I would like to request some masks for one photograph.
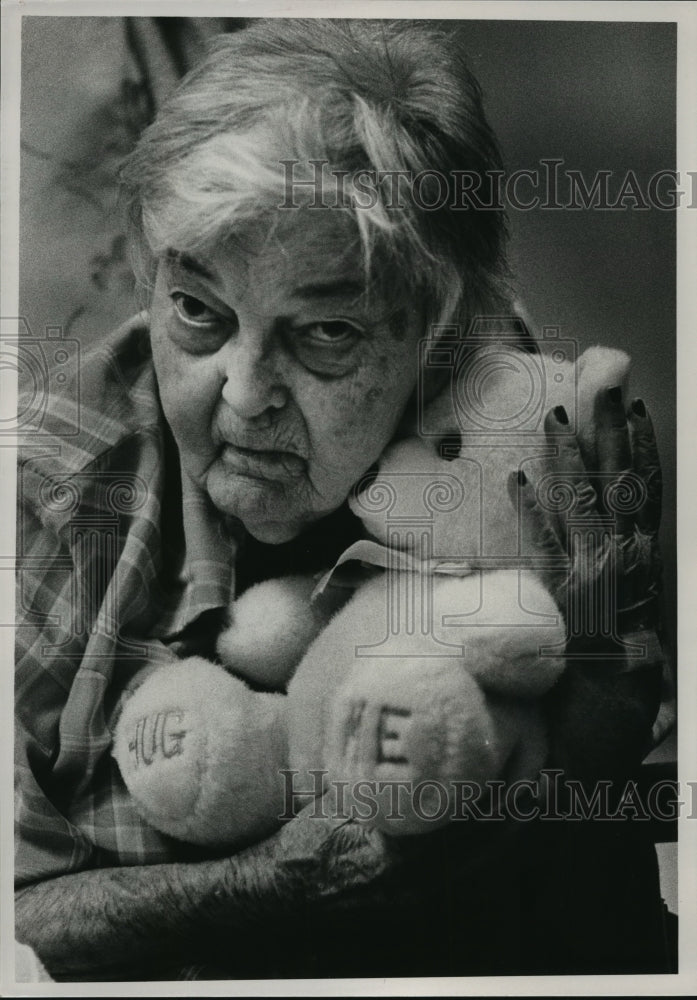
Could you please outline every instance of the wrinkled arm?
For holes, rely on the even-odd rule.
[[[241,964],[248,959],[238,935],[264,940],[270,925],[303,911],[307,906],[322,905],[350,897],[358,889],[363,905],[384,874],[393,867],[400,850],[380,834],[343,819],[315,817],[310,806],[270,838],[231,857],[209,861],[89,870],[26,886],[16,892],[16,937],[32,946],[53,976],[62,979],[142,979],[159,967],[204,962],[220,956],[221,942],[225,942],[225,954],[234,968],[236,940]]]
[[[273,866],[270,847],[264,843],[234,858],[203,862],[90,870],[58,877],[20,889],[16,895],[16,934],[19,940],[31,944],[53,976],[86,978],[93,972],[100,978],[118,978],[121,973],[130,976],[135,969],[176,961],[182,964],[202,960],[205,936],[225,926],[230,929],[260,919],[266,911],[289,898],[291,880]]]

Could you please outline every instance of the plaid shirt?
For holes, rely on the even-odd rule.
[[[43,399],[30,392],[18,408],[23,432],[18,473],[16,747],[17,884],[22,884],[86,868],[155,863],[204,857],[202,850],[170,839],[150,827],[136,812],[111,753],[113,723],[122,697],[150,671],[195,651],[207,655],[200,642],[213,638],[234,593],[258,579],[295,570],[333,567],[318,583],[317,594],[330,583],[341,588],[356,586],[364,567],[414,568],[412,558],[356,535],[354,526],[341,519],[320,526],[311,552],[305,534],[296,549],[259,546],[233,533],[206,495],[180,474],[177,450],[160,409],[145,317],[129,321],[75,367],[62,392]],[[45,341],[68,368],[71,353],[58,341]],[[432,571],[461,573],[463,568],[445,563]]]
[[[16,744],[17,885],[90,867],[163,862],[191,856],[192,849],[161,835],[141,819],[132,804],[111,754],[110,720],[124,691],[147,671],[175,659],[182,632],[207,610],[226,607],[233,592],[236,544],[205,494],[180,479],[177,454],[159,406],[145,319],[140,316],[121,327],[64,380],[66,392],[19,407],[24,415],[18,473]]]

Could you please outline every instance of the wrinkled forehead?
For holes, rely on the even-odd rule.
[[[292,280],[307,283],[321,277],[325,278],[353,275],[357,282],[366,278],[364,255],[356,223],[345,213],[325,208],[305,209],[276,210],[266,213],[262,218],[241,223],[224,241],[226,252],[240,260],[276,268],[276,279],[281,281],[291,274]]]
[[[366,298],[389,308],[398,280],[395,264],[377,251],[367,260],[356,221],[348,213],[324,207],[314,209],[305,207],[286,210],[275,209],[253,218],[240,220],[228,231],[222,230],[201,241],[182,240],[176,231],[168,238],[162,234],[168,256],[195,262],[219,281],[225,278],[225,271],[235,275],[237,281],[244,279],[252,280],[277,293],[292,292],[299,288],[323,286],[328,288],[334,286],[343,297]]]

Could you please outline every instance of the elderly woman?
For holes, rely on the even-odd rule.
[[[208,963],[210,976],[449,974],[554,971],[662,971],[660,913],[652,846],[631,828],[609,833],[586,824],[464,824],[403,843],[339,819],[296,817],[268,840],[229,857],[210,856],[160,835],[136,813],[108,749],[118,702],[150,669],[190,653],[211,654],[229,600],[257,581],[284,573],[329,568],[362,530],[345,503],[352,488],[414,419],[420,341],[437,323],[467,326],[473,316],[509,314],[502,212],[451,209],[464,170],[486,182],[501,167],[496,143],[484,117],[479,90],[451,36],[423,23],[267,21],[218,39],[143,136],[123,174],[132,209],[137,272],[147,292],[149,307],[85,359],[74,385],[42,414],[40,449],[33,443],[21,462],[20,599],[17,699],[18,771],[17,937],[31,944],[53,975],[68,979],[172,977],[191,963]],[[589,711],[588,725],[555,742],[550,761],[596,776],[630,773],[646,751],[656,710],[656,669],[605,673],[594,664],[569,671],[557,702]],[[598,409],[602,471],[619,473],[633,462],[622,399],[612,390]],[[618,588],[624,605],[641,608],[629,627],[649,626],[655,554],[649,541],[642,559],[626,560]],[[654,458],[649,418],[638,402],[630,418],[634,446]],[[621,716],[623,735],[609,760],[594,760],[595,737]],[[577,590],[587,581],[579,567],[568,576]]]

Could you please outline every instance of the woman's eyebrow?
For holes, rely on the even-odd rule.
[[[215,275],[199,261],[190,255],[172,248],[168,248],[165,252],[165,256],[167,260],[179,266],[183,269],[212,281],[215,281]]]
[[[308,299],[334,297],[358,297],[365,292],[365,284],[361,281],[354,279],[341,279],[333,281],[310,283],[296,287],[293,292],[294,296]]]

